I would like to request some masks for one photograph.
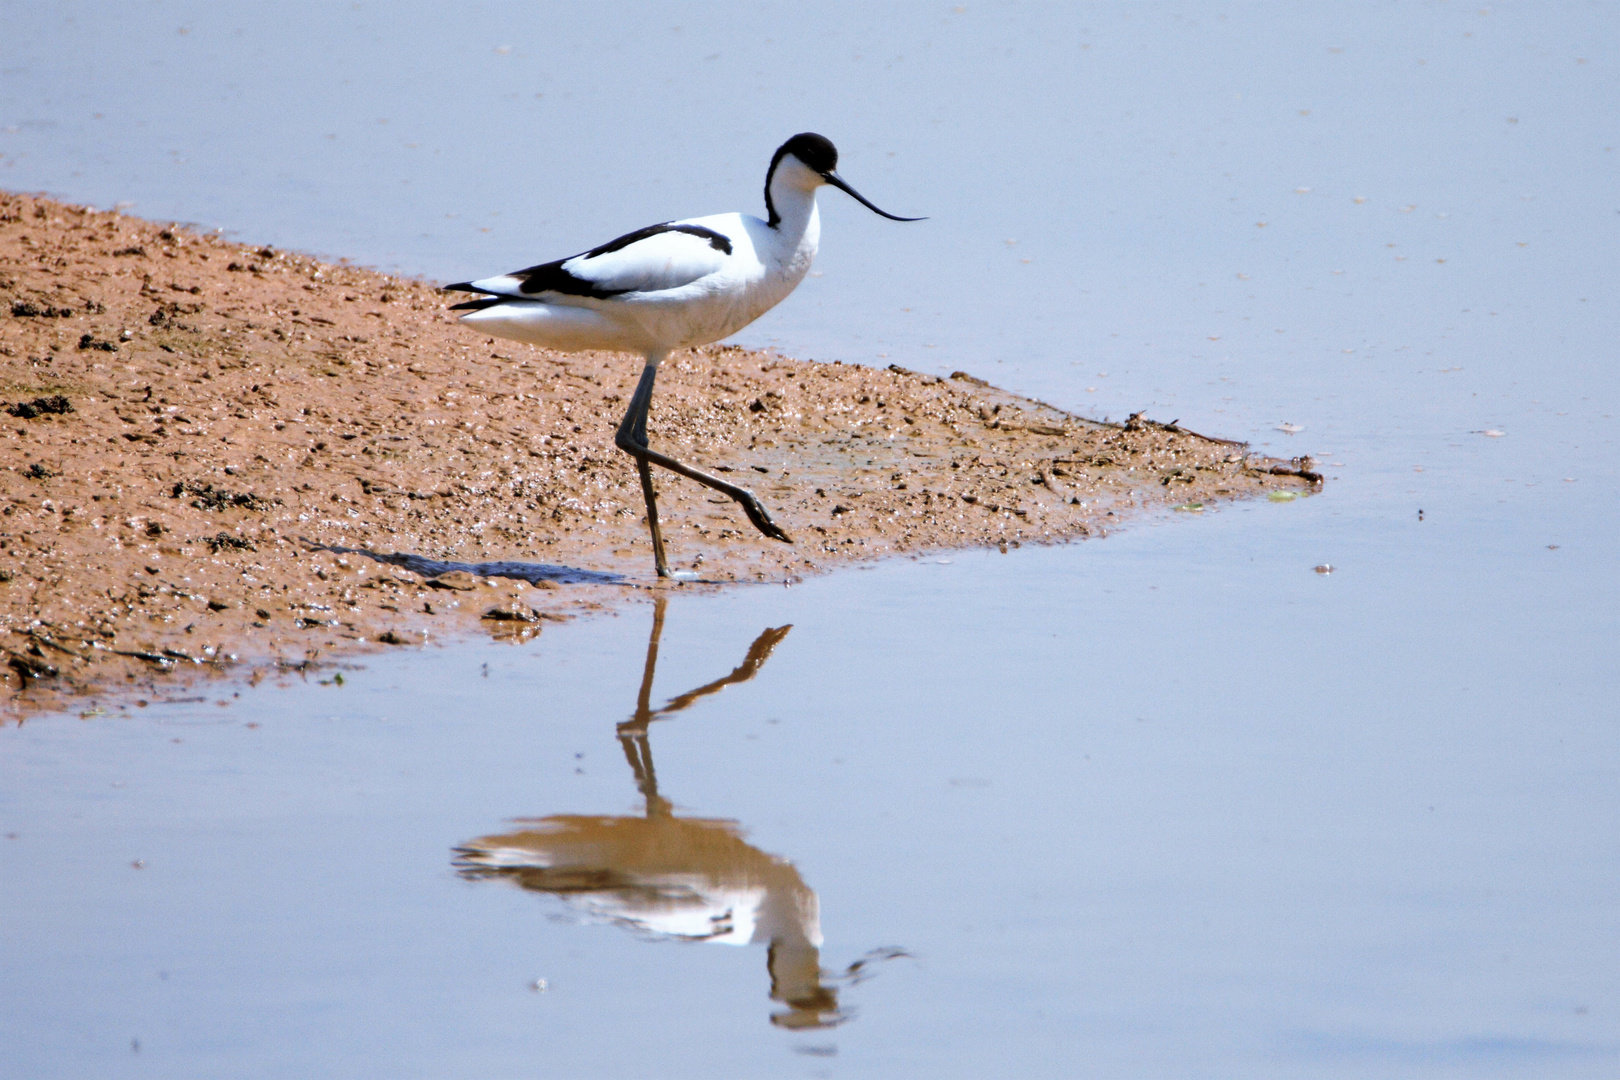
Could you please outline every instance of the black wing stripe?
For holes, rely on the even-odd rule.
[[[664,223],[631,232],[581,254],[515,271],[510,276],[520,280],[519,291],[526,295],[548,292],[605,299],[636,290],[602,288],[599,284],[576,276],[564,268],[563,264],[577,258],[589,259],[619,251],[637,242],[663,233],[678,232],[703,239],[714,249],[728,255],[732,253],[732,242],[723,234],[699,225]],[[483,292],[469,281],[442,287],[447,291]],[[491,304],[473,300],[470,304],[456,306],[453,310],[479,310]]]
[[[697,225],[664,223],[631,232],[579,255],[517,271],[512,276],[522,279],[519,292],[529,295],[548,291],[604,299],[635,290],[627,289],[605,289],[596,283],[576,276],[564,269],[563,264],[577,258],[590,259],[619,251],[640,241],[663,233],[678,232],[704,239],[716,250],[729,255],[733,251],[730,239],[721,233]]]
[[[678,232],[704,239],[716,250],[728,255],[732,253],[732,246],[729,238],[715,231],[701,226],[686,224],[663,223],[634,231],[606,243],[585,253],[585,258],[593,258],[618,251],[644,239],[667,232]]]

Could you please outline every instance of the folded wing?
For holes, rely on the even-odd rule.
[[[720,232],[698,225],[672,222],[641,229],[581,254],[496,277],[451,285],[446,289],[482,293],[497,297],[542,300],[573,296],[605,299],[631,293],[655,292],[679,288],[721,270],[732,250],[731,240]]]

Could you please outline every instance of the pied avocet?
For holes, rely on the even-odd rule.
[[[772,156],[765,183],[766,219],[732,213],[667,222],[635,231],[577,255],[499,276],[450,285],[446,289],[484,294],[450,309],[464,312],[460,319],[482,333],[564,351],[611,350],[640,353],[647,362],[616,436],[616,444],[637,461],[659,577],[670,577],[649,466],[654,464],[720,491],[739,503],[753,524],[767,537],[792,542],[751,492],[649,448],[646,421],[658,365],[671,350],[712,343],[739,331],[785,298],[806,275],[819,246],[819,222],[815,194],[821,185],[834,185],[883,217],[899,221],[923,220],[887,214],[858,193],[836,173],[837,151],[828,138],[803,132],[783,143]]]

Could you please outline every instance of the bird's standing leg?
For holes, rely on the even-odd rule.
[[[658,577],[670,577],[671,573],[668,567],[663,539],[657,513],[655,493],[649,463],[645,458],[637,458],[637,466],[648,515],[648,520],[654,552]]]
[[[791,543],[789,535],[774,523],[760,501],[748,490],[686,465],[673,458],[650,449],[646,432],[646,421],[658,365],[665,353],[650,354],[628,408],[616,434],[616,445],[636,459],[642,482],[654,544],[659,576],[670,576],[664,554],[649,466],[657,465],[723,493],[738,503],[756,528],[768,537]]]
[[[649,356],[636,390],[616,435],[616,445],[635,456],[647,513],[647,517],[654,551],[657,574],[660,578],[672,576],[667,561],[658,515],[656,496],[647,455],[646,419],[657,366],[662,356]]]

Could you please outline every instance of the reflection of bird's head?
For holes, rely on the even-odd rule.
[[[788,1005],[788,1010],[772,1014],[770,1020],[773,1025],[794,1030],[834,1027],[848,1017],[839,1010],[836,991],[823,983],[818,949],[801,938],[773,941],[769,948],[768,965],[772,982],[770,998]]]

